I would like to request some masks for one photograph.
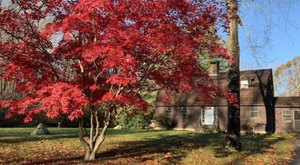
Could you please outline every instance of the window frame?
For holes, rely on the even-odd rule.
[[[188,116],[187,107],[185,106],[181,106],[180,109],[181,114],[183,117],[187,117]]]
[[[167,117],[171,117],[172,115],[172,107],[170,106],[166,107],[165,108],[165,116]]]
[[[251,114],[249,114],[251,119],[255,119],[259,118],[259,110],[257,106],[251,106],[249,113]],[[257,116],[252,116],[253,113],[257,113]]]
[[[293,118],[292,111],[290,110],[282,110],[282,122],[285,123],[292,123]],[[287,115],[283,113],[285,112],[289,112],[290,114],[289,115],[290,117],[289,121],[284,118],[288,116],[284,116]]]

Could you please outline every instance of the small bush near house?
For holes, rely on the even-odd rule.
[[[124,113],[120,115],[119,116],[117,120],[118,124],[120,125],[122,129],[143,129],[149,126],[149,125],[151,121],[151,115],[149,114],[128,114]]]
[[[23,122],[23,121],[25,117],[21,115],[12,117],[13,118],[7,119],[6,120],[5,115],[7,111],[8,110],[0,107],[0,127],[16,126],[18,126],[24,123]]]
[[[242,125],[241,129],[245,131],[247,135],[248,134],[252,134],[253,132],[253,128],[248,124],[244,124],[246,125]]]
[[[218,126],[202,125],[204,126],[201,126],[197,128],[196,129],[197,132],[204,133],[216,133],[220,132],[220,130]]]
[[[158,126],[166,129],[170,129],[174,127],[175,125],[174,121],[170,118],[166,116],[162,115],[158,115],[160,116],[155,116],[154,119],[160,126]]]

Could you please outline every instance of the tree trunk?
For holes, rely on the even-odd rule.
[[[85,153],[84,160],[89,161],[95,160],[96,154],[99,148],[104,141],[105,139],[106,133],[110,120],[110,111],[108,115],[109,116],[105,119],[103,128],[100,133],[99,130],[99,120],[98,116],[97,111],[92,110],[91,113],[91,125],[89,137],[88,135],[86,139],[84,136],[84,121],[82,120],[80,121],[79,126],[79,135],[80,141],[83,146],[85,150]],[[95,125],[94,126],[94,121],[97,124]],[[89,134],[87,133],[89,132],[85,131],[86,134]]]
[[[228,91],[236,95],[237,99],[235,102],[228,103],[228,121],[227,132],[226,143],[231,146],[238,150],[242,149],[241,148],[240,137],[240,82],[239,59],[240,54],[239,56],[240,50],[239,52],[238,33],[238,4],[237,0],[227,0],[227,8],[229,23],[229,31],[227,44],[228,54],[235,59],[234,60],[234,61],[231,65],[228,72],[228,77],[229,81],[228,86]]]
[[[85,149],[85,155],[84,160],[89,161],[95,160],[95,157],[99,148],[103,142],[105,138],[105,135],[101,135],[103,136],[99,136],[95,142],[95,144],[91,149],[90,147],[86,148]],[[106,132],[106,128],[105,130],[103,129],[102,131]]]

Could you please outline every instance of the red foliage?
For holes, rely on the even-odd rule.
[[[222,2],[207,0],[202,1],[170,0],[162,1],[146,0],[105,0],[65,1],[61,0],[43,1],[33,1],[20,0],[12,1],[14,5],[9,6],[0,4],[0,54],[2,73],[3,78],[12,80],[16,83],[18,92],[23,93],[24,97],[18,100],[1,101],[2,106],[10,106],[8,117],[19,114],[27,114],[26,121],[30,121],[36,114],[43,112],[51,118],[67,114],[71,120],[75,119],[83,115],[86,107],[90,104],[102,104],[113,105],[118,107],[130,104],[139,109],[148,107],[139,91],[151,91],[163,88],[177,92],[188,92],[192,90],[207,96],[213,93],[206,71],[200,67],[197,61],[199,49],[204,52],[226,56],[225,51],[218,43],[218,38],[214,29],[221,27],[226,27],[225,14],[222,7]],[[202,81],[194,81],[196,77]]]

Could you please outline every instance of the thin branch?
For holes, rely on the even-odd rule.
[[[51,55],[47,50],[43,49],[28,41],[21,37],[14,34],[13,33],[8,31],[2,27],[0,27],[0,31],[1,30],[8,34],[12,37],[18,40],[20,40],[28,44],[28,45],[33,47],[34,48],[47,55],[46,57],[50,57]],[[54,73],[57,79],[60,80],[60,78],[57,72],[56,71],[54,66],[48,61],[52,61],[50,60],[46,60],[46,63],[50,66]]]
[[[95,141],[99,135],[99,127],[100,123],[99,125],[98,111],[96,109],[95,113],[96,125],[96,131],[93,141],[94,143]]]
[[[79,138],[81,143],[87,151],[88,148],[89,150],[89,146],[87,142],[84,137],[83,130],[85,127],[84,128],[84,123],[83,119],[80,119],[79,126]]]
[[[93,122],[94,115],[93,108],[91,108],[90,123],[90,133],[89,142],[90,148],[93,148],[93,136],[94,124],[94,120]]]

